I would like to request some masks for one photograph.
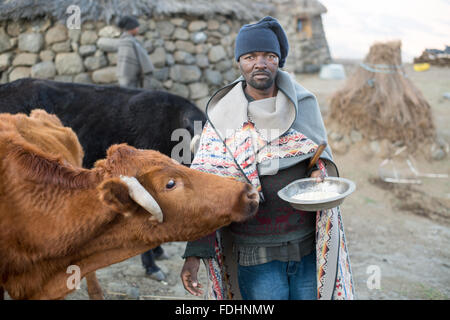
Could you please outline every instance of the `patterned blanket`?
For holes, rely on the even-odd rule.
[[[317,144],[301,133],[291,129],[281,136],[273,140],[258,130],[251,121],[247,121],[240,128],[231,133],[227,133],[227,138],[222,140],[209,122],[205,125],[200,140],[200,145],[190,168],[250,183],[260,191],[262,190],[258,174],[257,165],[269,160],[312,155],[317,148]],[[349,258],[340,208],[336,207],[329,210],[317,211],[316,216],[317,299],[354,299],[354,290]],[[236,260],[234,255],[231,237],[227,229],[223,228],[216,233],[216,241],[215,245],[216,255],[215,259],[204,259],[209,281],[207,288],[207,298],[220,300],[225,299],[239,299],[240,295],[237,283]],[[327,172],[324,162],[320,160],[319,167],[326,176]]]

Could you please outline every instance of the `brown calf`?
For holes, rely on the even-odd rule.
[[[9,114],[0,114],[0,121],[4,130],[11,124],[25,140],[33,144],[42,150],[55,156],[61,156],[62,159],[67,161],[72,165],[81,167],[84,153],[81,145],[76,135],[71,128],[64,127],[57,115],[49,114],[44,110],[40,109],[35,109],[31,112],[29,117],[24,114],[17,114],[13,116]],[[103,292],[94,271],[90,274],[86,275],[88,293],[90,298],[96,300],[103,299]],[[3,299],[3,288],[0,288],[0,299]]]
[[[61,157],[45,151],[23,137],[3,114],[0,123],[0,265],[0,287],[4,287],[13,299],[59,299],[72,291],[67,284],[69,266],[74,265],[78,267],[82,277],[96,270],[132,257],[165,242],[195,240],[231,222],[243,221],[256,213],[258,205],[258,194],[250,185],[189,169],[156,151],[136,149],[124,144],[109,147],[106,159],[98,161],[94,169],[88,170],[73,165]]]

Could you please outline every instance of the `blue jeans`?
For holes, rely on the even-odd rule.
[[[314,249],[313,252],[303,257],[300,262],[294,261],[284,262],[276,260],[263,264],[252,266],[238,266],[238,282],[243,300],[317,300],[316,254]]]

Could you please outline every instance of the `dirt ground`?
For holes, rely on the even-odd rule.
[[[392,184],[381,182],[378,178],[378,168],[385,157],[379,153],[370,152],[367,141],[361,141],[351,145],[347,151],[335,150],[335,161],[339,167],[341,176],[353,180],[358,188],[342,205],[344,223],[354,278],[355,290],[358,299],[450,299],[450,178],[420,178],[422,184]],[[97,271],[98,278],[104,290],[106,299],[197,299],[183,290],[179,276],[183,261],[181,257],[185,243],[178,242],[163,244],[170,259],[157,262],[168,277],[165,282],[158,282],[145,277],[140,258],[136,257]],[[405,65],[407,74],[416,86],[421,90],[432,107],[432,111],[439,136],[448,144],[450,143],[450,100],[443,97],[444,93],[450,92],[450,68],[431,67],[428,71],[419,73],[414,71],[411,65]],[[342,85],[346,80],[324,80],[315,75],[300,75],[297,80],[317,96],[326,123],[329,123],[327,103],[329,95]],[[450,175],[450,155],[439,161],[429,161],[426,156],[430,148],[425,148],[414,156],[416,169],[421,173],[436,173]],[[66,298],[68,299],[88,299],[84,279],[80,288]],[[368,285],[369,277],[373,275],[374,270],[378,270],[380,277],[379,288]],[[354,63],[345,65],[347,76],[357,67]],[[205,270],[201,265],[200,282],[205,283]]]

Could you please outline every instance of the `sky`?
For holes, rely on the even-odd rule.
[[[446,45],[450,45],[450,0],[322,0],[318,0],[329,9],[322,17],[326,35],[333,59],[344,58],[363,59],[368,52],[371,45],[375,42],[381,41],[402,40],[402,62],[412,62],[414,57],[419,57],[426,48],[431,48],[443,50]]]

